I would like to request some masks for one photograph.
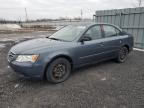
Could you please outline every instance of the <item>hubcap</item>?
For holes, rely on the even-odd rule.
[[[125,60],[127,55],[127,50],[123,48],[122,48],[120,52],[120,58],[121,60]]]
[[[60,79],[64,77],[66,73],[66,66],[63,64],[58,64],[54,66],[53,71],[53,75],[55,79]]]

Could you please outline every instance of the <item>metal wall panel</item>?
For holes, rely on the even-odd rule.
[[[96,19],[95,17],[96,22],[103,22],[110,23],[120,26],[123,30],[128,32],[129,33],[133,34],[134,36],[135,47],[144,49],[144,7],[139,7],[141,8],[134,8],[120,9],[108,10],[96,11]]]

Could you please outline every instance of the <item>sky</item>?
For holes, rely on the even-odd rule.
[[[71,17],[69,18],[80,17],[81,15],[81,11],[82,9],[83,17],[84,18],[92,18],[92,17],[96,10],[116,9],[127,8],[131,8],[139,6],[137,0],[0,0],[0,19],[17,20],[26,20],[25,7],[27,11],[28,19],[37,19],[48,18],[55,19],[61,17]]]

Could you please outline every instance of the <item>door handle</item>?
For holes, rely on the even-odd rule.
[[[104,42],[102,42],[97,45],[104,46]]]
[[[122,41],[122,40],[119,41],[121,45]]]

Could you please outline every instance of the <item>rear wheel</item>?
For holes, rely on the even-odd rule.
[[[51,63],[50,64],[48,67],[47,71],[46,72],[46,77],[49,82],[54,83],[59,83],[64,81],[69,77],[71,70],[71,66],[68,60],[64,58],[58,58]]]
[[[120,48],[120,49],[118,53],[118,57],[115,59],[120,63],[122,63],[126,61],[128,53],[128,48],[124,46],[125,47]]]

